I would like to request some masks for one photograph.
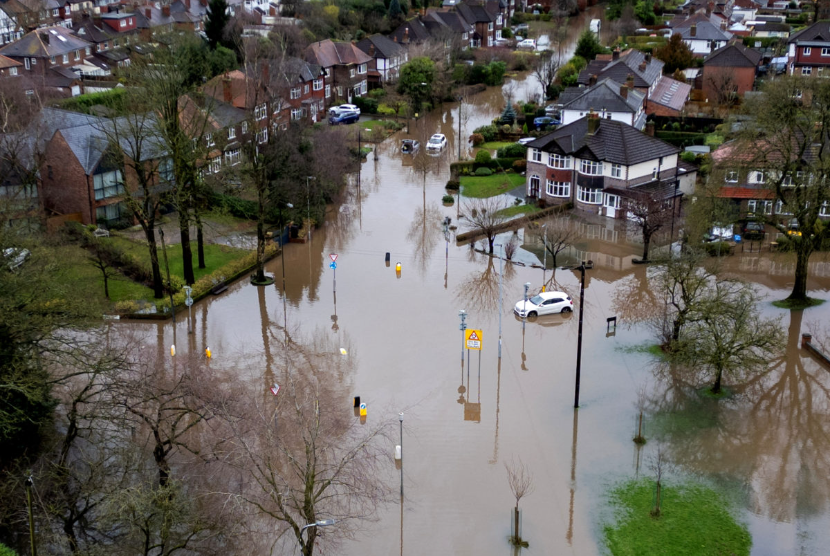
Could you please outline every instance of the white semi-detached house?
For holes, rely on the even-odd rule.
[[[652,197],[678,204],[682,194],[693,194],[696,169],[679,161],[680,149],[619,121],[601,118],[594,112],[528,144],[527,184],[527,197],[540,199],[550,206],[572,202],[577,209],[604,215],[611,218],[626,218],[626,198],[645,193]]]

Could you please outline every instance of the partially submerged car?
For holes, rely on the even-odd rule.
[[[543,292],[526,300],[521,300],[514,305],[514,313],[518,316],[532,318],[540,315],[560,313],[567,313],[573,311],[573,301],[566,293],[559,291],[552,291],[548,292]]]
[[[410,139],[405,139],[401,141],[401,152],[405,154],[414,154],[419,150],[420,146],[420,142],[416,140]]]
[[[430,138],[426,145],[426,149],[428,153],[436,154],[441,152],[447,145],[447,139],[445,135],[441,134],[433,134]]]

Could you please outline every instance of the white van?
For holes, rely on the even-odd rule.
[[[592,19],[590,23],[590,29],[593,33],[598,34],[599,34],[601,27],[601,20],[599,19]]]

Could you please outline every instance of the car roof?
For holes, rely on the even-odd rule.
[[[440,134],[433,134],[430,139],[441,139],[445,137],[444,135],[439,133]]]
[[[550,291],[546,292],[542,292],[537,295],[541,296],[545,300],[557,297],[568,297],[567,293],[560,291]]]

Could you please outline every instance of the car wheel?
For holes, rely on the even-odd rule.
[[[532,311],[528,313],[527,318],[529,320],[534,320],[536,319],[538,315],[536,311]]]
[[[571,313],[572,311],[573,310],[569,307],[564,307],[561,311],[561,313]]]

